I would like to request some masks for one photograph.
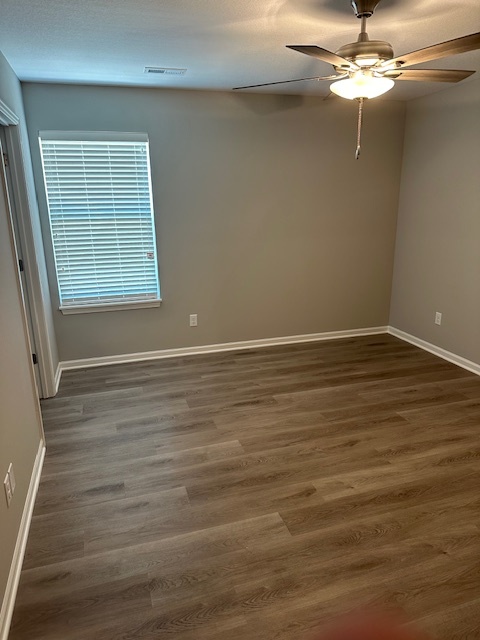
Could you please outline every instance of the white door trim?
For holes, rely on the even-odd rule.
[[[8,152],[10,176],[12,181],[13,199],[19,237],[18,239],[24,253],[25,279],[28,289],[34,340],[36,347],[39,364],[40,393],[41,397],[50,397],[56,394],[55,376],[55,369],[52,356],[52,348],[47,327],[46,309],[37,264],[37,253],[30,220],[30,210],[22,150],[22,144],[18,125],[19,119],[15,113],[0,99],[0,125],[4,126]]]
[[[0,125],[7,126],[14,125],[18,125],[19,119],[17,115],[0,99]]]

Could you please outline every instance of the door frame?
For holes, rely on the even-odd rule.
[[[43,398],[52,397],[57,393],[60,371],[55,369],[53,358],[53,350],[48,331],[46,314],[51,314],[51,309],[46,307],[42,290],[42,284],[37,266],[37,253],[31,221],[29,200],[27,187],[19,126],[20,118],[0,99],[0,123],[4,128],[9,165],[9,172],[12,184],[12,213],[16,218],[14,227],[18,235],[17,243],[22,249],[24,261],[24,282],[27,292],[32,330],[32,340],[35,345],[38,364],[39,395]]]
[[[31,305],[30,299],[31,295],[25,273],[25,267],[26,259],[24,255],[25,253],[21,244],[21,235],[18,228],[19,222],[19,217],[16,212],[16,208],[13,196],[13,189],[11,173],[9,169],[7,147],[5,134],[6,128],[0,125],[0,147],[3,157],[0,163],[0,167],[2,172],[3,186],[5,190],[5,196],[7,201],[15,247],[15,255],[17,262],[22,291],[22,296],[28,332],[29,344],[32,355],[33,369],[34,371],[37,395],[40,399],[42,393],[38,362],[38,351],[36,347],[35,334],[33,327]]]

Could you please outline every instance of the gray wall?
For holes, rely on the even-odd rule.
[[[391,311],[391,325],[476,363],[480,362],[480,80],[475,80],[408,103],[406,129]],[[443,312],[442,326],[434,325],[435,311]]]
[[[0,477],[1,481],[0,512],[0,602],[3,598],[35,458],[41,438],[41,424],[31,368],[31,353],[25,332],[22,300],[19,286],[15,252],[13,248],[9,217],[1,181],[0,182],[0,456]],[[20,115],[21,108],[19,83],[5,59],[0,53],[0,99]],[[17,485],[11,507],[7,508],[3,488],[3,480],[10,462],[13,462]]]
[[[46,248],[57,338],[61,360],[280,336],[383,325],[388,322],[404,121],[404,104],[379,100],[366,106],[363,153],[360,161],[353,160],[356,131],[356,103],[284,96],[55,85],[24,84],[23,91]],[[152,172],[163,303],[160,308],[64,316],[59,312],[38,143],[38,130],[61,130],[147,131],[151,144]],[[188,326],[188,314],[198,313],[199,326],[193,329]]]

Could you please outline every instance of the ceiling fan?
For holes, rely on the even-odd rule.
[[[476,72],[466,70],[410,69],[411,66],[453,55],[475,50],[480,48],[480,32],[447,41],[399,56],[395,57],[392,46],[386,41],[369,39],[366,28],[367,19],[372,16],[380,0],[349,0],[357,18],[361,19],[361,28],[357,41],[340,47],[335,53],[315,45],[286,45],[290,49],[311,56],[333,65],[336,74],[237,87],[233,90],[247,89],[308,80],[331,80],[330,91],[341,97],[359,101],[357,144],[355,156],[358,160],[360,153],[360,141],[364,100],[378,97],[393,88],[396,80],[450,82],[459,82]]]

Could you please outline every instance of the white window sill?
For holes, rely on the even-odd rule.
[[[157,300],[135,301],[116,303],[107,303],[73,306],[60,306],[59,309],[64,315],[79,314],[102,312],[125,310],[140,309],[158,307],[160,307],[162,300]]]

